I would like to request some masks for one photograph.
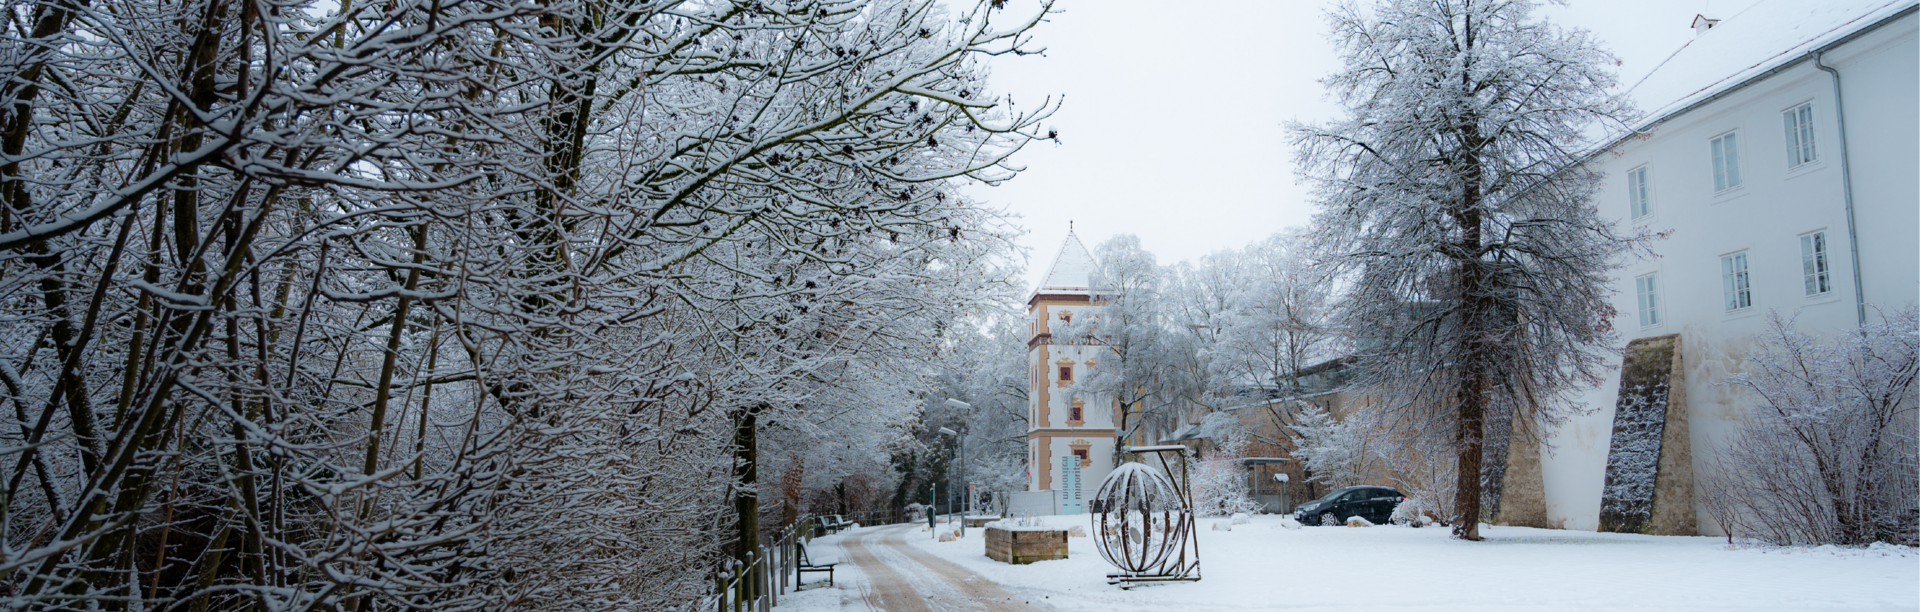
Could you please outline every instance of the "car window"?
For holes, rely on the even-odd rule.
[[[1389,489],[1377,489],[1372,492],[1375,499],[1391,499],[1401,497],[1398,493]]]
[[[1342,498],[1341,501],[1357,501],[1367,499],[1368,491],[1364,490],[1356,490],[1349,493]]]

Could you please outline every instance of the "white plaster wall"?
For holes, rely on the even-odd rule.
[[[1742,371],[1742,356],[1753,335],[1763,330],[1769,309],[1790,315],[1798,311],[1801,330],[1832,331],[1852,327],[1856,321],[1835,109],[1830,77],[1806,62],[1657,127],[1649,138],[1627,142],[1592,162],[1608,176],[1595,204],[1623,230],[1647,229],[1671,234],[1653,244],[1654,257],[1629,261],[1614,276],[1615,327],[1625,339],[1681,333],[1695,470],[1697,474],[1709,468],[1721,443],[1733,432],[1748,401],[1725,382],[1727,374]],[[1920,193],[1915,177],[1920,171],[1920,53],[1916,53],[1916,18],[1910,15],[1827,54],[1824,61],[1842,71],[1864,289],[1869,304],[1896,309],[1914,301],[1920,289]],[[1612,357],[1615,368],[1601,385],[1578,396],[1576,408],[1585,412],[1552,433],[1542,460],[1549,521],[1569,529],[1596,530],[1617,386],[1619,357]],[[1798,169],[1787,169],[1782,111],[1809,100],[1814,104],[1818,160]],[[1833,292],[1818,296],[1804,296],[1798,236],[1822,228],[1828,233]],[[1713,192],[1709,138],[1739,129],[1743,186],[1720,195]],[[1724,310],[1719,257],[1744,248],[1748,253],[1754,307],[1733,313]],[[1659,272],[1662,323],[1640,327],[1633,279],[1648,272]],[[1627,170],[1648,163],[1654,213],[1640,220],[1628,220]],[[1722,533],[1703,512],[1698,518],[1703,534]]]

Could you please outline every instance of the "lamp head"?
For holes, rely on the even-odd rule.
[[[947,406],[963,410],[971,410],[971,405],[965,402],[950,398],[944,401]]]
[[[942,435],[951,436],[957,436],[957,432],[945,427],[938,428],[938,433]]]

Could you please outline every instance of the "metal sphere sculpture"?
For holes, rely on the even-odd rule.
[[[1159,471],[1137,462],[1129,462],[1116,469],[1105,478],[1094,498],[1096,505],[1095,539],[1102,558],[1129,575],[1159,573],[1172,556],[1184,549],[1193,518],[1175,485]]]

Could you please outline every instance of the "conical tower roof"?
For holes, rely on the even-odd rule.
[[[1096,268],[1096,262],[1088,250],[1074,232],[1070,230],[1048,271],[1035,291],[1035,297],[1042,295],[1062,294],[1079,296],[1090,295],[1091,278]]]

